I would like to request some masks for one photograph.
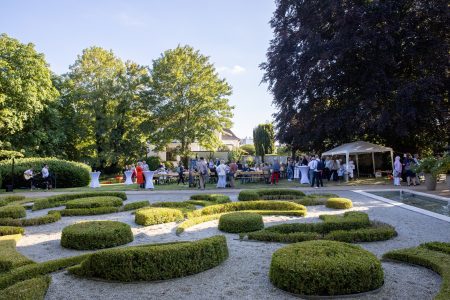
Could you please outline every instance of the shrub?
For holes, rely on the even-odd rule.
[[[24,229],[20,227],[10,226],[0,226],[0,236],[12,235],[17,234],[22,234],[24,233]]]
[[[32,226],[53,223],[61,219],[61,215],[59,211],[49,211],[47,215],[28,219],[20,219],[4,218],[0,219],[0,225],[7,226]]]
[[[232,202],[231,201],[229,197],[229,196],[224,195],[220,194],[193,194],[195,195],[191,195],[190,199],[193,200],[204,200],[212,202],[214,202],[217,204]]]
[[[326,233],[335,230],[346,230],[357,229],[367,227],[371,225],[368,215],[366,213],[358,212],[347,212],[342,215],[321,215],[318,217],[324,221],[324,223],[320,223],[323,228],[322,233]]]
[[[189,211],[194,210],[196,209],[195,205],[189,203],[183,202],[157,202],[150,205],[153,207],[159,207],[176,208],[180,209],[183,211]]]
[[[273,254],[269,274],[271,282],[277,287],[281,289],[295,294],[306,295],[318,295],[323,296],[348,294],[365,292],[376,289],[382,286],[384,281],[384,276],[382,267],[380,261],[371,253],[357,246],[340,242],[330,241],[309,241],[290,245],[278,250]]]
[[[241,201],[251,201],[260,199],[260,198],[256,190],[243,190],[239,193],[238,198],[238,200]]]
[[[350,199],[344,198],[329,198],[326,202],[325,206],[329,208],[340,209],[348,209],[353,207],[352,202]]]
[[[141,201],[129,203],[123,206],[122,210],[124,211],[128,211],[137,209],[150,206],[150,205],[149,201],[145,200],[146,201]]]
[[[183,201],[186,203],[198,206],[203,206],[203,207],[212,205],[216,205],[217,203],[205,200],[186,200],[188,201]]]
[[[0,296],[0,300],[23,299],[33,299],[37,300],[44,299],[49,286],[51,282],[51,276],[41,276],[20,282],[19,282],[1,291]]]
[[[10,270],[24,265],[34,263],[32,261],[20,253],[16,249],[16,241],[12,239],[8,240],[0,240],[0,254],[1,252],[0,260],[0,273],[5,272]]]
[[[0,197],[0,207],[3,206],[4,206],[10,203],[24,200],[25,198],[25,196],[15,195],[7,195],[9,196],[4,196]]]
[[[17,186],[29,186],[23,176],[24,171],[31,167],[35,170],[40,170],[44,164],[48,164],[51,172],[56,175],[57,187],[81,187],[89,185],[90,178],[89,173],[91,169],[88,165],[82,163],[57,159],[55,158],[24,158],[15,160],[14,181]],[[7,182],[11,182],[11,160],[6,160],[4,161],[0,161],[0,175],[3,179],[3,185]]]
[[[179,209],[167,208],[143,208],[136,211],[135,218],[135,222],[140,225],[146,226],[165,223],[172,222],[176,222],[184,219],[184,215]]]
[[[385,224],[377,224],[372,227],[349,230],[340,230],[332,231],[324,236],[324,239],[328,240],[332,240],[351,243],[380,241],[388,240],[398,235],[393,227],[389,225]]]
[[[271,242],[290,243],[294,243],[312,240],[317,240],[322,238],[321,234],[314,232],[298,232],[282,233],[270,231],[261,230],[259,231],[251,232],[240,236],[241,240],[247,234],[249,240],[254,240]]]
[[[0,161],[5,160],[9,160],[13,158],[21,158],[25,156],[20,152],[11,150],[0,150]]]
[[[426,248],[430,250],[442,252],[448,254],[450,254],[450,243],[442,242],[427,242],[429,243],[424,243],[419,246]]]
[[[98,197],[95,197],[83,198],[72,200],[66,202],[66,209],[79,208],[85,208],[108,207],[118,207],[122,205],[122,199],[117,197],[111,196],[102,196]]]
[[[65,205],[66,201],[82,198],[105,196],[119,197],[123,200],[126,200],[128,198],[124,192],[87,192],[85,193],[73,193],[57,195],[39,199],[35,200],[32,210],[37,210]]]
[[[15,219],[22,218],[26,216],[26,211],[24,207],[20,206],[7,206],[3,207],[0,207],[0,218],[11,218]]]
[[[260,230],[264,227],[262,216],[254,213],[238,212],[233,213],[225,214],[220,217],[219,222],[218,229],[225,232],[232,233],[249,232],[253,231]]]
[[[198,273],[209,269],[219,265],[228,257],[228,250],[226,240],[224,236],[215,236],[192,242],[179,242],[175,243],[146,245],[113,249],[101,251],[92,254],[78,266],[70,268],[69,271],[79,276],[99,278],[110,280],[127,282],[134,281],[146,281],[163,280],[185,276]]]
[[[97,215],[115,213],[119,212],[120,209],[117,207],[98,207],[94,208],[83,208],[65,209],[58,211],[61,215],[62,216],[82,216]]]
[[[259,189],[257,190],[244,190],[239,193],[238,200],[241,201],[248,201],[262,199],[266,199],[270,200],[279,199],[296,199],[304,197],[306,195],[301,191],[289,189]]]
[[[126,244],[133,241],[133,234],[129,225],[127,224],[115,221],[92,221],[88,222],[84,222],[71,225],[64,228],[62,232],[61,241],[61,246],[67,248],[81,250],[102,249]]]

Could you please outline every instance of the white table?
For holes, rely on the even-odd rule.
[[[300,177],[300,166],[295,166],[294,169],[294,179],[299,179]]]
[[[130,185],[133,184],[132,177],[132,173],[134,172],[130,171],[125,171],[124,174],[125,172],[126,179],[124,184],[126,185]]]
[[[309,177],[309,167],[307,166],[301,166],[299,167],[301,174],[301,178],[300,183],[303,184],[310,184]]]
[[[145,189],[154,189],[153,181],[153,177],[154,173],[153,171],[145,171],[143,172],[145,179]]]
[[[91,179],[89,187],[94,188],[100,187],[99,178],[101,172],[97,171],[99,172],[90,172],[90,175]]]

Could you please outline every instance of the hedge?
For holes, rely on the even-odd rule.
[[[231,213],[220,216],[218,228],[219,230],[230,233],[235,233],[248,232],[260,230],[264,227],[262,216],[255,213],[239,212],[234,212],[236,213]]]
[[[150,205],[153,207],[157,207],[176,208],[181,210],[184,212],[191,211],[196,209],[196,206],[192,204],[184,202],[157,202]]]
[[[193,194],[195,195],[191,195],[190,199],[193,200],[204,200],[212,202],[214,202],[217,204],[232,202],[231,201],[229,197],[229,196],[224,195],[220,194]]]
[[[396,250],[391,251],[384,254],[382,258],[400,261],[425,267],[432,270],[437,273],[442,277],[442,284],[439,293],[435,296],[434,300],[445,300],[450,299],[450,255],[444,252],[432,250],[428,248],[430,246],[426,244],[419,245],[419,247]],[[446,247],[450,246],[448,242]]]
[[[146,226],[165,223],[171,222],[175,222],[183,220],[184,216],[182,211],[178,209],[168,208],[161,208],[143,208],[136,211],[135,216],[135,222],[140,225]]]
[[[123,206],[122,211],[128,211],[137,209],[150,206],[150,204],[148,200],[144,200],[146,201],[141,201],[129,203]]]
[[[205,200],[188,200],[183,202],[197,206],[203,206],[203,207],[212,205],[216,205],[217,203]]]
[[[348,209],[353,207],[352,201],[350,199],[344,198],[329,198],[326,202],[325,206],[329,208],[340,209]]]
[[[0,296],[0,300],[22,299],[25,300],[43,300],[51,282],[51,277],[47,275],[45,276],[41,276],[23,281],[15,284],[1,291]]]
[[[255,190],[244,190],[239,193],[238,200],[241,201],[248,201],[268,198],[268,200],[280,199],[295,199],[304,197],[306,194],[301,191],[289,189],[259,189]]]
[[[126,282],[137,281],[148,281],[163,280],[185,276],[198,273],[212,268],[219,265],[228,258],[228,250],[226,240],[224,236],[213,236],[213,237],[191,242],[181,242],[165,244],[156,244],[112,249],[100,251],[92,254],[84,261],[80,265],[70,268],[69,271],[74,274],[79,276]]]
[[[22,218],[26,216],[26,211],[24,207],[22,206],[15,205],[13,206],[8,206],[0,207],[0,218],[8,218],[17,219]]]
[[[429,242],[427,243],[422,244],[419,246],[426,248],[430,250],[442,252],[450,255],[450,243],[442,242]]]
[[[29,264],[34,262],[20,253],[16,249],[16,241],[12,239],[8,240],[0,240],[0,273],[5,272],[18,267]]]
[[[17,234],[22,234],[24,233],[24,229],[20,227],[12,226],[0,226],[0,236],[12,235]]]
[[[57,159],[55,158],[22,158],[20,159],[15,159],[14,181],[17,186],[25,186],[29,187],[29,183],[24,179],[23,172],[32,167],[36,172],[40,172],[44,163],[49,165],[50,172],[56,175],[56,181],[57,187],[63,188],[68,187],[83,187],[89,185],[90,177],[89,173],[92,169],[87,165],[82,163]],[[0,175],[3,179],[3,188],[6,183],[11,182],[11,160],[6,160],[4,161],[0,161]]]
[[[93,197],[106,196],[120,197],[122,200],[126,200],[128,198],[124,192],[86,192],[84,193],[72,193],[56,195],[45,198],[37,199],[34,202],[32,210],[38,210],[47,208],[51,208],[59,206],[64,206],[67,201],[76,199]]]
[[[340,230],[332,231],[324,236],[324,239],[328,240],[332,240],[351,243],[380,241],[388,240],[398,235],[393,226],[386,224],[377,224],[372,226],[374,227],[356,229],[352,230]]]
[[[61,245],[62,247],[80,250],[87,250],[108,248],[126,244],[133,241],[134,237],[130,226],[127,224],[115,221],[92,221],[88,222],[77,223],[66,227],[62,230],[61,241]]]
[[[83,198],[67,201],[65,205],[66,209],[79,208],[85,208],[108,207],[117,207],[122,206],[122,199],[118,197],[110,196],[101,196],[97,197],[93,197]]]
[[[24,200],[25,198],[25,196],[15,195],[7,195],[9,196],[4,196],[0,197],[0,207],[3,206],[4,206],[10,203]]]
[[[277,250],[272,257],[269,275],[271,281],[276,287],[289,292],[300,295],[312,295],[325,296],[342,295],[358,293],[370,291],[381,287],[384,282],[384,276],[383,269],[380,262],[375,255],[357,246],[345,243],[330,241],[309,241],[290,245]]]
[[[0,221],[0,225],[9,226],[32,226],[53,223],[61,219],[61,215],[60,211],[49,211],[47,215],[28,219],[23,219],[1,218]]]
[[[120,211],[120,208],[116,207],[97,207],[93,208],[83,208],[65,209],[57,211],[62,215],[60,216],[81,216],[98,215],[105,214],[116,213]]]

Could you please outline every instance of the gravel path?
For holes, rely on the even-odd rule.
[[[128,284],[97,281],[73,277],[64,271],[52,274],[53,280],[45,299],[197,299],[298,299],[273,287],[268,278],[268,274],[272,252],[285,245],[277,243],[268,243],[237,240],[237,235],[226,233],[230,255],[225,263],[208,271],[188,277],[154,283],[146,282]],[[36,261],[42,261],[81,254],[87,252],[64,249],[59,244],[61,230],[66,226],[82,220],[116,220],[130,224],[136,239],[128,245],[184,240],[195,240],[222,233],[217,230],[217,221],[207,222],[188,229],[179,238],[175,234],[176,223],[172,223],[143,227],[135,224],[133,215],[129,212],[108,215],[79,217],[65,217],[57,223],[26,228],[25,236],[17,243],[18,251]],[[348,191],[338,191],[338,195],[353,199],[354,210],[367,212],[372,219],[385,222],[394,226],[399,234],[396,238],[385,242],[362,243],[361,246],[379,256],[392,249],[412,247],[424,242],[437,240],[450,242],[450,223],[397,207]],[[383,262],[385,274],[385,284],[377,294],[369,294],[357,299],[432,299],[439,289],[441,279],[437,274],[424,268],[389,262]],[[264,217],[265,225],[290,222],[317,222],[319,214],[328,213],[342,213],[342,211],[328,209],[323,206],[308,207],[308,213],[306,218],[288,217]],[[130,195],[126,203],[142,200],[159,201],[183,201],[189,197],[189,193],[154,193],[146,195],[136,194]],[[29,213],[29,217],[46,214],[47,210]],[[237,194],[231,193],[232,200],[236,200]]]

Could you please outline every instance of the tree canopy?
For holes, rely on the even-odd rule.
[[[274,152],[275,148],[274,141],[274,130],[272,124],[259,124],[253,131],[253,138],[256,154],[257,155],[261,156],[263,163],[265,154],[269,154]]]

